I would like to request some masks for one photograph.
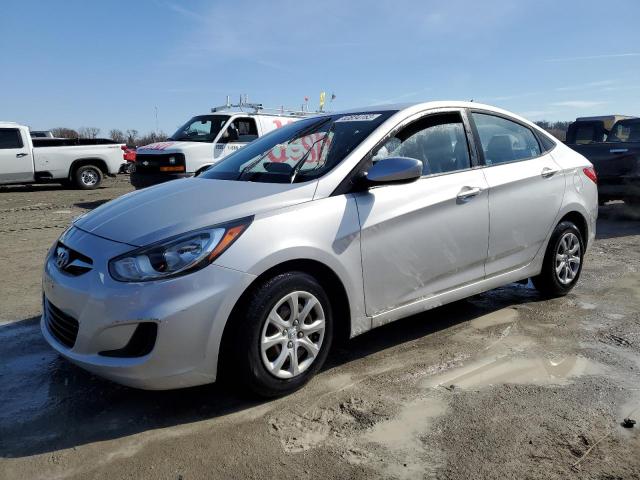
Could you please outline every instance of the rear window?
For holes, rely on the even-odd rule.
[[[607,140],[610,142],[640,142],[640,121],[621,121],[616,123],[612,129]]]
[[[10,149],[23,148],[23,144],[19,129],[0,129],[0,149]]]

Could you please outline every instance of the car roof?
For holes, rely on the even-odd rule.
[[[447,108],[463,108],[483,110],[507,116],[528,124],[533,125],[531,121],[512,112],[493,106],[471,101],[446,100],[442,101],[434,101],[407,103],[373,105],[336,112],[326,112],[329,114],[353,114],[377,111],[395,111],[407,116],[427,110]]]

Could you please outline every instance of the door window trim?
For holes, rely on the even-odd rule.
[[[553,148],[545,151],[542,145],[542,143],[537,132],[528,125],[517,119],[501,113],[477,108],[467,109],[469,119],[474,135],[474,140],[478,151],[478,155],[481,160],[481,167],[486,168],[497,167],[503,165],[507,165],[541,158],[555,148],[555,141]],[[481,114],[500,118],[504,120],[510,121],[530,131],[537,142],[540,153],[540,155],[521,159],[517,159],[510,161],[487,165],[481,140],[475,121],[473,117],[473,113]]]

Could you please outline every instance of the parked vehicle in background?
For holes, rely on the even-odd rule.
[[[97,188],[105,175],[113,176],[118,173],[123,158],[120,144],[108,139],[76,139],[32,138],[28,127],[10,122],[0,122],[0,184],[20,184],[54,182],[75,186],[82,189],[90,189]]]
[[[31,138],[54,138],[54,136],[52,132],[47,130],[45,131],[35,131],[31,130],[30,132]]]
[[[570,144],[584,144],[604,142],[613,126],[617,121],[634,117],[619,115],[609,115],[604,116],[578,117],[576,121],[570,124],[567,130],[565,143]]]
[[[276,129],[310,115],[308,112],[280,110],[267,111],[261,104],[251,104],[243,102],[236,105],[228,104],[210,109],[212,113],[193,117],[166,140],[137,148],[135,168],[131,175],[131,182],[137,189],[171,180],[195,175],[256,139]]]
[[[640,203],[640,118],[625,117],[614,122],[604,139],[599,141],[594,140],[588,141],[588,136],[585,131],[584,135],[577,134],[568,139],[567,143],[570,147],[590,160],[593,164],[598,176],[599,201],[602,204],[610,200],[623,200],[627,203],[632,204]],[[601,138],[598,133],[597,138]],[[597,130],[594,126],[593,131]]]
[[[130,174],[134,167],[134,164],[136,160],[136,147],[129,147],[125,145],[121,147],[123,151],[123,156],[124,164],[123,162],[120,169],[120,173],[125,173]]]
[[[149,389],[170,389],[208,383],[225,373],[262,396],[280,396],[301,387],[322,367],[335,335],[355,336],[398,319],[529,277],[540,291],[549,296],[567,295],[579,279],[585,252],[594,240],[598,205],[594,171],[590,162],[525,119],[489,106],[467,102],[430,102],[412,105],[372,107],[302,119],[254,141],[197,176],[120,197],[75,220],[52,247],[45,261],[41,328],[46,341],[63,356],[89,371],[127,385]]]

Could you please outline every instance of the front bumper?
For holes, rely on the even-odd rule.
[[[117,282],[110,277],[107,266],[109,259],[133,248],[129,245],[113,242],[73,228],[61,237],[62,244],[93,259],[93,269],[76,277],[60,270],[49,255],[46,260],[43,278],[43,298],[70,319],[78,320],[77,336],[71,346],[64,344],[47,323],[46,307],[41,322],[42,333],[47,342],[64,357],[80,367],[121,384],[144,389],[172,389],[215,382],[219,347],[225,324],[236,301],[254,278],[254,276],[213,264],[192,274],[162,281],[138,283]],[[107,356],[100,352],[118,350],[126,346],[139,323],[157,323],[156,341],[150,352],[142,356],[126,358]]]
[[[140,189],[173,180],[190,177],[194,175],[190,173],[171,173],[167,172],[153,173],[152,172],[146,173],[132,171],[130,175],[130,182],[136,189]]]

